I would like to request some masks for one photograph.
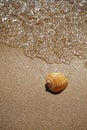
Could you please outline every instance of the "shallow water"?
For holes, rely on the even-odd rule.
[[[71,0],[71,2],[67,0],[28,0],[30,1],[22,0],[1,0],[0,3],[0,42],[7,45],[14,47],[19,47],[23,48],[25,54],[29,57],[33,58],[37,57],[43,59],[45,62],[50,63],[65,63],[69,64],[72,60],[73,58],[77,57],[81,59],[87,59],[87,1],[83,0],[79,1]]]

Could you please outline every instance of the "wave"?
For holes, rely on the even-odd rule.
[[[87,57],[87,14],[86,16],[87,10],[87,2],[84,0],[76,2],[72,4],[70,1],[60,0],[53,1],[53,0],[48,1],[46,0],[32,0],[28,1],[24,0],[19,0],[15,1],[15,0],[10,1],[10,0],[3,1],[1,0],[0,5],[0,20],[1,18],[0,27],[0,42],[7,45],[14,47],[19,47],[23,48],[24,52],[28,57],[32,58],[39,57],[37,58],[42,58],[45,62],[50,63],[65,63],[69,64],[72,60],[73,58],[77,57],[81,59],[86,59]]]

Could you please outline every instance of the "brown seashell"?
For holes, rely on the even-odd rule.
[[[54,92],[58,93],[62,91],[66,88],[68,84],[68,80],[65,75],[64,75],[60,73],[52,73],[48,74],[48,75],[46,79],[46,85],[49,89],[50,90],[53,92]]]

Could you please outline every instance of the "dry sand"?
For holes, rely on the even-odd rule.
[[[22,50],[21,49],[8,47],[2,44],[0,44],[0,130],[87,130],[87,70],[84,66],[81,61],[77,59],[73,61],[72,61],[70,65],[60,64],[48,64],[43,61],[43,60],[35,58],[33,60],[29,58],[24,55]],[[46,75],[50,72],[59,72],[59,71],[63,73],[67,76],[69,80],[69,84],[67,88],[61,93],[57,95],[52,94],[46,91],[45,90],[45,79]]]

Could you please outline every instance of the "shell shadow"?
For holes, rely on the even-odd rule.
[[[62,93],[63,90],[59,92],[54,92],[50,90],[46,84],[45,85],[45,91],[55,95],[57,95],[61,93]]]

